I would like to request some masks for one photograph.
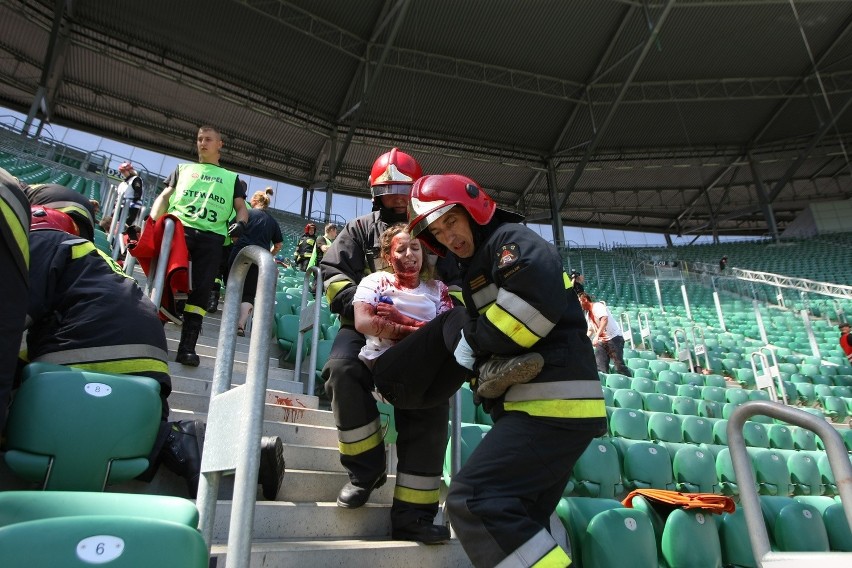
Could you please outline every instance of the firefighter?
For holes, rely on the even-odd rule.
[[[409,214],[411,232],[436,253],[456,258],[461,268],[464,303],[471,318],[455,350],[455,359],[463,366],[475,368],[485,358],[536,352],[544,358],[544,369],[528,383],[511,386],[504,394],[482,400],[495,424],[452,480],[446,503],[452,525],[474,566],[567,566],[571,560],[549,533],[549,519],[565,489],[573,466],[593,438],[606,432],[605,406],[584,316],[556,248],[519,222],[517,215],[498,209],[494,201],[471,179],[458,175],[423,176],[412,187]]]
[[[80,237],[93,241],[95,228],[95,212],[92,203],[83,195],[67,187],[57,184],[50,183],[46,184],[22,185],[30,205],[39,205],[64,212],[72,218],[78,228]]]
[[[366,339],[354,329],[353,296],[362,277],[370,273],[388,268],[380,253],[380,235],[392,224],[405,221],[409,193],[412,183],[422,175],[421,167],[412,156],[395,148],[376,159],[369,176],[374,211],[348,222],[324,255],[321,266],[327,296],[331,310],[340,315],[341,325],[322,375],[337,425],[341,463],[348,472],[350,480],[339,492],[337,505],[344,508],[357,508],[365,504],[371,492],[386,483],[386,461],[379,414],[373,394],[374,386],[371,372],[357,356]],[[395,408],[395,421],[398,434],[398,470],[391,513],[392,535],[393,539],[435,543],[447,541],[450,535],[447,527],[433,524],[438,508],[440,478],[445,445],[448,406],[447,401],[433,408],[413,410]]]
[[[152,478],[160,461],[186,480],[189,496],[195,499],[200,474],[203,422],[196,420],[168,422],[171,381],[168,370],[166,337],[154,306],[132,278],[126,275],[117,264],[88,241],[79,237],[79,230],[70,216],[57,210],[36,206],[32,210],[30,237],[31,262],[29,271],[30,285],[29,306],[27,310],[27,356],[29,360],[70,366],[84,370],[114,374],[146,376],[158,380],[162,405],[161,426],[149,459],[151,466],[143,476],[146,481]],[[275,436],[263,440],[259,481],[267,498],[273,500],[281,482],[283,446]]]
[[[0,238],[0,266],[3,276],[0,280],[0,311],[3,315],[0,319],[0,433],[4,428],[10,394],[14,380],[18,351],[25,325],[28,290],[29,253],[28,232],[30,221],[30,207],[19,181],[5,170],[0,167]]]
[[[316,241],[316,226],[313,222],[305,225],[304,233],[298,242],[295,252],[295,261],[299,270],[304,272],[307,268],[313,252]]]

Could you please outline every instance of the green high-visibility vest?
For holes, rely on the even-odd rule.
[[[216,164],[179,164],[178,175],[174,194],[170,197],[169,211],[180,219],[184,226],[227,236],[228,221],[233,211],[234,191],[238,175]]]

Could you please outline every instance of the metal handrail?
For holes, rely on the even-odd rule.
[[[302,356],[304,349],[304,342],[305,334],[312,330],[309,358],[309,368],[306,386],[308,395],[314,396],[316,362],[317,356],[316,352],[319,339],[320,323],[321,300],[323,295],[323,284],[320,267],[316,265],[311,267],[305,272],[301,300],[299,320],[299,330],[296,345],[294,376],[295,380],[301,382],[302,366]],[[310,315],[306,307],[310,297],[311,280],[313,274],[316,284],[315,302]]]
[[[221,330],[234,330],[237,326],[245,278],[252,263],[258,265],[258,278],[255,315],[251,331],[245,383],[231,388],[237,334],[227,331],[219,334],[210,401],[198,492],[199,528],[210,552],[212,540],[219,483],[224,472],[235,472],[235,478],[228,536],[228,566],[232,568],[246,568],[250,565],[251,545],[254,517],[268,371],[269,355],[274,309],[277,268],[269,251],[255,245],[242,248],[234,261],[227,280],[228,292],[222,312]]]
[[[174,235],[176,221],[173,218],[169,217],[164,220],[164,229],[159,254],[151,264],[154,268],[153,277],[149,279],[149,296],[152,302],[159,310],[164,290],[166,274],[168,271],[168,265],[170,257],[171,247]]]
[[[852,527],[852,466],[843,440],[835,428],[822,418],[792,407],[773,402],[760,400],[746,402],[735,409],[728,420],[727,433],[731,458],[740,493],[740,503],[744,510],[744,514],[753,551],[758,568],[762,568],[765,562],[799,558],[803,561],[815,558],[813,553],[772,552],[754,479],[752,464],[747,452],[743,431],[744,424],[748,418],[758,414],[767,416],[808,429],[816,433],[823,442],[831,469],[834,474],[838,491],[847,521]],[[751,484],[745,480],[752,480]]]

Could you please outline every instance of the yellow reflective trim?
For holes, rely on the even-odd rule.
[[[589,418],[606,417],[606,411],[604,399],[577,399],[575,400],[534,400],[511,402],[504,402],[504,410],[509,411],[519,411],[524,412],[532,416],[562,418]]]
[[[169,374],[168,363],[159,360],[151,359],[126,359],[128,360],[111,361],[91,363],[67,363],[71,367],[100,372],[114,374],[127,374],[149,372],[159,372]]]
[[[462,291],[451,291],[450,290],[449,295],[455,299],[463,305],[465,305],[465,304]]]
[[[571,565],[571,560],[562,548],[557,546],[543,557],[533,564],[532,564],[531,568],[564,568]]]
[[[197,314],[203,317],[208,313],[201,307],[190,304],[186,304],[184,308],[184,313],[192,313]]]
[[[97,252],[104,260],[113,271],[115,273],[121,276],[126,278],[133,279],[131,276],[125,273],[120,265],[108,255],[100,249],[97,249]]]
[[[420,490],[403,487],[396,485],[394,492],[394,499],[409,503],[424,505],[438,503],[439,501],[440,489],[428,490]]]
[[[338,442],[340,454],[352,456],[362,454],[374,448],[383,443],[383,439],[380,432],[375,432],[375,433],[364,439],[358,442],[350,443]]]
[[[71,258],[75,260],[81,258],[86,255],[96,250],[95,246],[92,242],[86,241],[78,244],[71,245]]]
[[[29,253],[28,232],[29,227],[24,227],[18,217],[8,204],[0,199],[0,211],[12,233],[13,238],[24,260],[27,267],[29,267],[29,263],[30,257]]]
[[[525,325],[509,313],[496,304],[492,304],[485,312],[485,317],[503,333],[520,346],[526,348],[532,347],[540,338],[529,330]]]
[[[573,282],[570,278],[568,274],[563,271],[563,282],[566,289],[573,288]]]
[[[330,304],[336,296],[341,290],[350,285],[353,284],[351,280],[338,280],[328,285],[326,291],[326,296]]]

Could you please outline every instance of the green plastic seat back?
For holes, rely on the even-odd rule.
[[[671,463],[671,459],[665,447],[649,442],[639,442],[626,448],[623,461],[623,473],[625,488],[629,490],[640,488],[674,489]]]
[[[727,419],[721,419],[714,422],[713,427],[713,432],[714,444],[727,445],[727,423],[728,423]]]
[[[792,434],[794,445],[794,449],[812,451],[816,450],[816,437],[814,433],[808,429],[795,426],[791,426],[790,429]]]
[[[681,427],[683,440],[690,443],[697,444],[705,443],[709,444],[713,444],[713,424],[709,419],[696,416],[684,416],[681,421]]]
[[[476,416],[476,406],[474,402],[474,396],[469,384],[470,383],[465,382],[460,389],[461,397],[461,422],[471,424],[477,423]]]
[[[726,398],[729,403],[737,404],[741,404],[749,400],[749,396],[747,391],[743,389],[731,388],[726,389]]]
[[[715,460],[712,454],[697,446],[687,446],[680,449],[675,453],[672,464],[674,479],[678,491],[689,493],[716,493],[718,489],[718,482],[715,471]]]
[[[672,371],[677,372],[682,374],[687,373],[691,371],[688,364],[682,361],[675,361],[669,364],[669,369]]]
[[[694,398],[679,395],[672,398],[672,410],[675,414],[682,415],[698,415],[698,401]]]
[[[800,401],[806,404],[812,404],[816,400],[815,385],[808,383],[794,383],[797,392],[797,396]]]
[[[571,478],[574,485],[574,493],[584,497],[607,498],[611,499],[623,491],[618,456],[615,448],[609,439],[599,438],[592,441],[575,464],[572,473]]]
[[[656,543],[651,522],[643,511],[626,508],[614,508],[595,515],[587,527],[582,543],[583,555],[583,566],[587,568],[608,568],[614,566],[628,566],[638,568],[656,568],[658,565]]]
[[[631,385],[631,379],[623,375],[616,373],[606,374],[605,386],[615,390],[616,389],[629,389]]]
[[[823,513],[823,521],[828,534],[829,543],[831,551],[852,552],[852,531],[846,518],[845,513],[841,504],[836,502],[826,507]]]
[[[654,360],[648,362],[648,368],[653,371],[657,377],[661,371],[669,370],[669,363],[665,361],[661,360]]]
[[[383,437],[385,444],[395,444],[397,437],[397,430],[395,426],[394,408],[391,404],[379,401],[377,401],[377,407],[379,414],[381,425],[385,435]]]
[[[747,446],[754,447],[769,448],[769,436],[765,426],[758,422],[749,420],[745,422],[743,429],[743,435]]]
[[[696,385],[686,384],[678,386],[678,396],[683,396],[696,399],[700,399],[702,392],[700,387]]]
[[[727,384],[723,376],[716,374],[704,375],[704,385],[710,387],[726,388]]]
[[[725,495],[730,495],[734,496],[739,494],[738,483],[728,447],[724,447],[716,456],[715,464],[716,468],[716,473],[721,493]]]
[[[742,507],[737,507],[734,513],[724,513],[721,517],[719,524],[719,538],[724,566],[735,566],[745,568],[757,568]]]
[[[789,496],[792,492],[790,481],[791,481],[786,459],[781,453],[776,450],[765,450],[753,454],[752,460],[755,471],[758,484],[758,490],[761,495],[778,496]]]
[[[726,393],[724,388],[716,386],[705,386],[701,392],[701,398],[708,401],[713,401],[721,403],[727,402],[726,397]]]
[[[637,440],[646,440],[648,436],[647,419],[645,413],[641,410],[625,408],[614,408],[610,420],[610,430],[612,435]]]
[[[42,482],[45,489],[55,490],[101,491],[108,484],[132,479],[147,469],[149,455],[160,425],[162,409],[158,383],[151,378],[113,375],[76,371],[54,371],[33,376],[23,383],[10,410],[7,431],[7,445],[6,462],[15,473],[29,480]]]
[[[634,377],[631,381],[630,387],[631,389],[641,393],[656,393],[655,381],[647,378],[639,377]]]
[[[626,360],[626,365],[629,369],[633,370],[638,369],[649,369],[649,360],[639,357],[641,358],[631,358]]]
[[[658,412],[671,413],[672,409],[670,396],[654,393],[643,393],[642,396],[644,410],[651,412]]]
[[[613,401],[615,406],[622,408],[643,409],[643,399],[641,394],[629,389],[616,389],[613,393]]]
[[[805,452],[794,452],[788,454],[787,463],[794,495],[813,496],[819,496],[822,492],[822,486],[821,475],[816,460],[813,456]]]
[[[613,389],[606,386],[602,386],[602,390],[606,407],[613,407],[614,403],[613,394]]]
[[[776,544],[780,550],[788,552],[828,552],[830,548],[828,535],[821,515],[817,509],[811,505],[798,502],[794,502],[785,506],[779,511],[774,524],[773,536]]]
[[[794,445],[791,428],[784,424],[774,424],[768,427],[768,431],[770,447],[779,449],[794,450]]]
[[[831,468],[827,455],[823,452],[819,452],[817,455],[817,465],[821,475],[821,479],[823,486],[823,494],[831,496],[838,495],[837,486],[835,475]]]
[[[57,517],[111,515],[157,519],[181,524],[193,528],[198,528],[199,513],[194,503],[186,499],[171,496],[98,492],[58,491],[0,491],[0,528],[17,523]]]
[[[655,378],[653,373],[650,369],[642,368],[634,369],[633,368],[632,373],[634,377],[642,378],[646,378],[652,380]]]
[[[659,380],[655,382],[655,390],[657,393],[669,396],[673,396],[677,394],[677,387],[678,385],[673,382]]]
[[[721,418],[723,414],[723,406],[720,402],[703,400],[698,402],[698,416],[713,419]]]
[[[464,464],[491,428],[490,426],[481,424],[471,424],[461,423],[461,430],[460,444],[461,448],[461,459],[460,468]],[[452,442],[450,441],[447,445],[444,462],[444,476],[447,480],[451,479],[451,470]]]
[[[208,566],[207,548],[201,534],[195,529],[182,524],[157,519],[123,516],[72,516],[50,518],[17,523],[0,528],[0,554],[4,568],[31,568],[35,566],[52,566],[66,568],[89,568],[94,564],[103,564],[113,568],[137,568],[141,566],[179,566],[187,568],[204,568]]]
[[[694,510],[674,509],[667,517],[661,543],[661,553],[670,568],[682,568],[703,566],[710,567],[722,567],[721,549],[715,516],[703,510]]]
[[[657,377],[657,381],[671,383],[676,385],[681,383],[681,378],[680,374],[670,370],[664,370],[659,373]]]
[[[674,414],[665,412],[657,412],[651,414],[648,418],[648,433],[651,440],[671,442],[679,443],[683,441],[680,417]]]

